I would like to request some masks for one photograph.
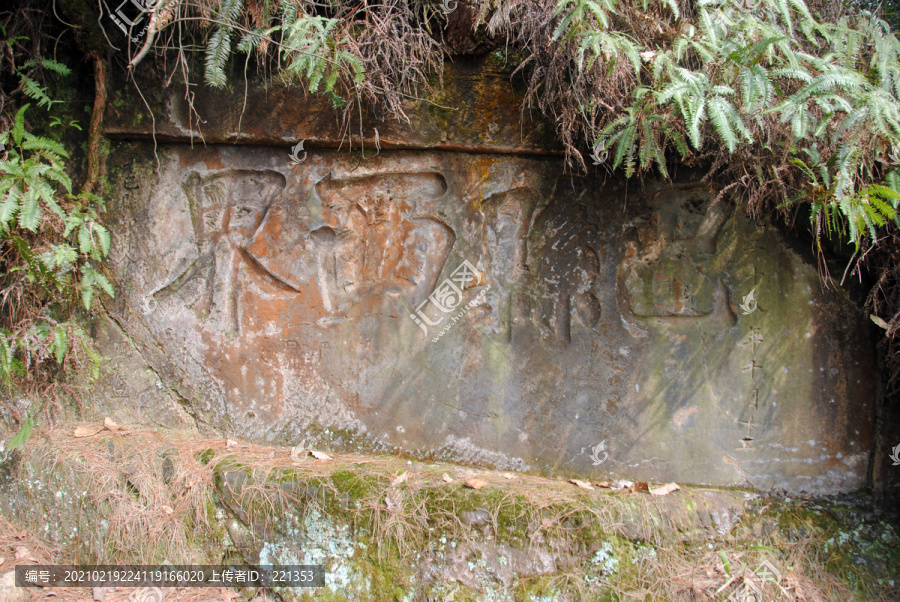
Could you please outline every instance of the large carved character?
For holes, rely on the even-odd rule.
[[[179,292],[189,282],[199,277],[203,282],[199,295],[185,302],[203,319],[211,318],[211,322],[220,324],[225,329],[239,330],[234,290],[238,267],[241,262],[239,249],[245,245],[263,220],[268,208],[282,196],[286,184],[284,176],[274,171],[231,170],[202,178],[196,171],[189,174],[183,185],[188,201],[197,255],[152,294],[152,299],[157,301]]]
[[[542,335],[559,343],[568,344],[571,340],[571,322],[576,317],[586,328],[592,329],[601,317],[601,304],[592,291],[599,274],[600,260],[592,245],[598,233],[598,227],[588,221],[585,207],[579,203],[570,208],[554,201],[537,215],[529,240],[528,263],[528,283],[529,303],[533,318]]]
[[[298,292],[303,285],[314,284],[318,289],[325,312],[334,315],[344,315],[355,305],[363,302],[378,305],[387,299],[402,297],[412,306],[420,304],[434,287],[455,239],[454,232],[437,218],[419,212],[419,202],[434,200],[446,193],[446,183],[438,173],[400,173],[341,179],[326,178],[316,185],[316,193],[320,202],[319,215],[305,227],[290,216],[290,208],[279,206],[271,209],[246,248],[249,255],[272,276]]]

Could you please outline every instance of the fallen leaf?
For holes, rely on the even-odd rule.
[[[446,473],[443,473],[442,478],[445,482],[450,483],[451,483],[455,480]]]
[[[631,481],[623,480],[616,480],[611,483],[610,486],[613,490],[618,490],[630,488],[635,484]]]
[[[474,477],[468,479],[464,482],[464,486],[477,490],[483,488],[489,484],[485,481]]]
[[[401,484],[407,480],[408,476],[408,471],[404,471],[403,473],[396,477],[392,480],[391,487],[395,487]]]
[[[163,505],[162,510],[168,515],[170,515],[174,513],[174,509],[167,505]]]
[[[652,495],[661,496],[666,495],[680,489],[680,488],[676,483],[672,482],[673,483],[668,483],[656,488],[650,488],[649,491]]]
[[[122,428],[108,417],[104,417],[104,427],[109,430],[113,432],[117,432]]]
[[[34,557],[29,549],[25,546],[17,546],[15,549],[15,559],[20,560],[29,561],[37,563],[38,561]]]
[[[227,439],[226,442],[226,448],[235,448],[240,447],[240,445],[237,441],[229,439]]]
[[[594,490],[590,483],[586,482],[576,479],[570,479],[569,482],[584,490]]]
[[[649,485],[645,482],[635,482],[630,488],[632,492],[647,491],[649,490]]]
[[[310,450],[310,452],[316,459],[325,461],[332,460],[332,457],[326,453],[314,450]]]
[[[242,595],[236,592],[222,591],[221,596],[223,600],[228,601],[242,597]]]
[[[611,486],[609,482],[603,481],[605,482],[601,482],[595,483],[598,487],[605,488],[610,488]]]
[[[517,475],[508,472],[501,473],[501,475],[505,478],[509,480],[513,480],[517,478]]]
[[[95,435],[104,429],[103,427],[95,425],[90,425],[88,426],[81,426],[76,428],[73,433],[73,437],[77,438],[81,438]]]

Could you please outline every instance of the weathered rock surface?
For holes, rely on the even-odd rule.
[[[149,143],[121,143],[110,164],[119,186],[109,215],[119,236],[111,266],[121,293],[109,311],[162,382],[203,426],[236,436],[291,445],[323,438],[343,448],[398,449],[417,455],[509,469],[818,492],[856,489],[865,483],[873,432],[874,356],[865,321],[845,295],[820,287],[815,268],[772,227],[758,227],[721,204],[711,207],[708,189],[689,182],[670,187],[652,184],[638,194],[623,185],[563,177],[561,159],[547,157],[434,150],[484,150],[486,125],[502,120],[481,94],[462,113],[494,115],[461,135],[415,128],[395,135],[396,145],[433,150],[384,150],[376,156],[310,148],[301,164],[292,162],[283,144],[321,126],[323,119],[278,108],[271,127],[245,117],[242,133],[231,127],[232,104],[222,100],[223,122],[210,123],[208,140],[249,140],[274,146],[162,144],[157,175]],[[109,109],[111,135],[141,139],[150,131],[123,109]],[[157,125],[168,141],[188,141],[175,109]],[[539,152],[541,144],[516,145],[507,126],[494,141],[502,153]],[[271,92],[284,108],[289,92]],[[249,116],[263,114],[251,97]],[[340,140],[321,127],[320,139]],[[159,398],[172,413],[173,399]]]
[[[383,600],[402,592],[446,600],[436,589],[456,584],[473,593],[502,590],[504,599],[526,579],[540,576],[612,574],[634,562],[634,556],[661,547],[718,545],[732,538],[747,513],[752,517],[758,496],[741,491],[683,490],[663,496],[598,488],[588,493],[567,482],[536,477],[515,478],[508,474],[385,458],[337,455],[329,461],[297,458],[290,450],[217,440],[166,438],[154,430],[100,430],[89,436],[75,436],[90,424],[67,424],[34,439],[27,451],[5,461],[19,478],[4,478],[0,490],[0,515],[38,532],[46,542],[83,564],[181,564],[323,565],[325,589],[315,593],[323,597],[341,592],[349,599]],[[307,589],[276,589],[285,601],[306,599]],[[462,484],[476,473],[486,486],[476,491]]]

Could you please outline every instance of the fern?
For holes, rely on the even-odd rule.
[[[34,69],[43,67],[60,76],[66,76],[71,73],[70,69],[65,65],[54,60],[42,57],[38,57],[27,61],[20,66],[16,70],[23,93],[28,97],[36,101],[40,107],[49,108],[55,103],[60,101],[52,100],[48,93],[47,88],[31,77],[28,74]]]
[[[610,67],[614,66],[619,57],[623,57],[631,63],[636,75],[640,73],[641,59],[637,45],[626,36],[619,33],[610,33],[600,31],[584,34],[580,37],[580,41],[577,53],[577,68],[582,71],[590,68],[598,58],[608,62]],[[585,63],[585,55],[590,49],[590,56]]]
[[[243,8],[243,0],[222,0],[216,15],[216,20],[219,24],[208,40],[205,55],[205,80],[210,86],[218,88],[224,87],[227,83],[227,77],[224,71],[231,54],[231,42],[232,30],[237,27],[237,20]]]
[[[574,38],[588,31],[605,30],[610,27],[611,15],[615,13],[615,6],[613,0],[603,0],[599,2],[592,0],[559,0],[556,9],[556,15],[563,15],[555,29],[552,36],[553,40]]]
[[[311,92],[318,92],[321,86],[324,93],[334,96],[338,81],[342,73],[349,75],[351,82],[355,85],[361,84],[365,77],[365,69],[360,59],[342,48],[344,41],[333,36],[339,20],[300,14],[288,29],[282,56],[286,63],[283,71],[290,76],[307,80]]]
[[[55,306],[77,295],[88,310],[99,292],[112,296],[115,292],[106,276],[87,260],[100,262],[109,254],[111,243],[110,232],[97,221],[97,211],[92,205],[96,197],[68,198],[64,206],[58,199],[62,195],[71,195],[72,183],[62,164],[68,154],[59,142],[30,133],[25,126],[25,115],[30,105],[25,105],[17,112],[10,130],[1,136],[0,140],[9,146],[6,159],[0,163],[0,242],[5,245],[5,260],[11,268],[4,276],[8,280],[21,273],[23,291],[40,299],[43,290],[50,300],[43,303]],[[62,365],[73,343],[74,323],[48,320],[48,314],[43,314],[20,328],[16,336],[0,330],[0,380],[9,386],[13,378],[26,376],[44,352]],[[43,350],[29,346],[29,361],[24,364],[16,358],[21,340],[34,340],[33,336],[43,340]],[[35,234],[44,246],[39,254],[30,246]],[[79,254],[73,246],[77,237]],[[3,310],[12,313],[8,305]]]

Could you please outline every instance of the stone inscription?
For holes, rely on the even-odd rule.
[[[783,470],[777,447],[797,447],[789,424],[816,400],[804,372],[816,368],[812,347],[838,325],[820,325],[811,339],[801,315],[785,322],[772,312],[757,312],[749,319],[736,314],[733,298],[751,281],[760,260],[753,249],[767,245],[774,262],[789,266],[796,278],[781,285],[798,303],[837,302],[811,286],[816,272],[779,242],[721,204],[711,207],[703,186],[657,187],[625,201],[623,188],[570,184],[555,161],[483,155],[391,152],[361,163],[341,153],[311,153],[302,165],[291,165],[278,149],[208,149],[192,153],[175,145],[157,180],[128,189],[130,208],[119,213],[124,241],[112,263],[119,279],[128,283],[126,328],[146,346],[163,349],[171,381],[210,427],[240,436],[289,444],[321,436],[352,449],[359,445],[502,467],[703,483],[740,484],[750,475],[772,470],[771,484],[800,483],[819,469],[815,460]],[[468,310],[436,342],[434,303],[443,285],[465,263],[475,275],[458,288],[458,306]],[[597,468],[586,451],[609,440],[609,459]],[[763,347],[790,364],[788,373],[770,368]],[[856,484],[859,474],[847,469],[837,481]],[[846,391],[841,403],[850,403],[858,393]],[[741,431],[735,460],[735,429]]]

